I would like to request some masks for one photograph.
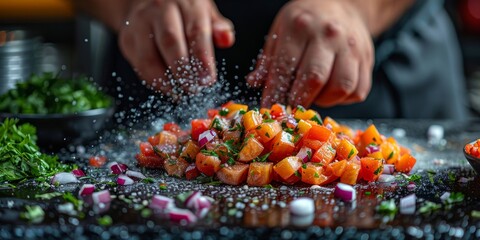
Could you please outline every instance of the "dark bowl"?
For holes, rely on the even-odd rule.
[[[463,148],[463,152],[466,158],[470,164],[477,174],[480,174],[480,159],[470,155],[465,151],[466,144]],[[469,143],[466,145],[471,144],[476,142],[476,140],[474,141]]]
[[[47,150],[56,150],[71,144],[83,144],[96,138],[100,132],[110,120],[114,112],[114,107],[105,108],[89,110],[82,112],[70,114],[22,114],[0,113],[0,118],[2,121],[6,118],[15,118],[19,119],[19,123],[29,123],[36,127],[38,139],[37,143],[40,148]]]

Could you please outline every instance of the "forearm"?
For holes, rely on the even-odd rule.
[[[371,35],[374,37],[378,36],[399,20],[402,15],[414,4],[416,0],[350,0],[345,1],[349,1],[362,17]]]
[[[119,30],[122,24],[126,24],[127,16],[129,10],[131,6],[134,1],[130,0],[71,0],[77,10],[82,11],[88,14],[101,21],[110,28],[116,32]]]

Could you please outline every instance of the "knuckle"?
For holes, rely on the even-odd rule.
[[[345,95],[349,95],[354,92],[354,91],[356,87],[356,81],[350,76],[344,76],[340,78],[339,77],[336,88],[338,94]]]
[[[307,71],[306,76],[309,83],[309,85],[323,85],[326,81],[326,79],[328,79],[329,72],[325,66],[318,65],[314,65]]]
[[[176,45],[178,41],[177,37],[173,28],[167,27],[162,30],[162,33],[160,39],[159,39],[161,44],[165,46],[170,47]]]
[[[195,39],[200,37],[204,35],[206,35],[206,27],[198,23],[193,23],[189,25],[186,32],[187,38],[191,39]]]
[[[301,11],[293,15],[293,25],[295,30],[302,31],[310,29],[313,23],[313,15],[306,11]]]

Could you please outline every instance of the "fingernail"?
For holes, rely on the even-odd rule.
[[[232,26],[229,24],[225,22],[221,21],[219,22],[215,22],[213,28],[218,31],[230,31],[232,30]]]

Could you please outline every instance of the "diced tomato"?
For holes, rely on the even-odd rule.
[[[232,140],[233,140],[233,143],[236,144],[240,142],[241,138],[241,134],[242,134],[241,130],[236,130],[232,131],[228,130],[223,132],[222,140],[225,142]]]
[[[256,158],[257,157],[263,152],[264,148],[262,144],[255,138],[254,137],[250,137],[244,144],[238,155],[238,161],[245,162],[249,162]]]
[[[295,156],[291,156],[285,158],[273,166],[273,170],[283,179],[287,179],[293,175],[298,174],[300,169],[302,165],[302,162],[299,158]]]
[[[320,185],[327,180],[327,176],[323,175],[324,168],[319,164],[309,162],[309,163],[304,164],[301,168],[302,173],[301,174],[301,179],[304,183]]]
[[[338,177],[342,176],[345,170],[347,164],[347,160],[342,160],[340,161],[334,162],[329,164],[329,166],[332,172],[332,174]]]
[[[410,154],[403,154],[399,159],[394,165],[395,166],[395,170],[401,172],[405,173],[409,173],[412,169],[414,166],[416,162],[416,158],[414,157]]]
[[[383,163],[381,159],[377,159],[369,157],[360,158],[361,166],[360,174],[364,180],[371,182],[377,180],[380,175],[383,171]]]
[[[93,156],[89,158],[89,165],[97,168],[103,166],[107,161],[107,157],[105,156],[101,156],[102,155],[98,156]]]
[[[169,176],[183,177],[187,168],[189,165],[189,163],[185,160],[181,158],[171,157],[164,161],[164,168]]]
[[[270,109],[270,116],[274,119],[278,119],[286,115],[286,111],[285,106],[277,103],[275,104],[273,104]]]
[[[180,132],[182,130],[181,127],[177,124],[173,122],[168,122],[170,123],[165,123],[163,127],[164,132],[165,131],[169,131],[175,133]]]
[[[135,156],[135,157],[139,166],[143,167],[152,168],[162,168],[164,163],[164,159],[156,155],[152,156],[147,156],[142,153],[140,153]]]
[[[271,142],[271,153],[268,158],[269,160],[273,162],[277,162],[287,157],[292,155],[295,148],[295,146],[293,142],[293,136],[285,131],[281,131],[281,132],[277,134],[273,140]]]
[[[360,164],[357,163],[353,161],[348,161],[344,171],[341,177],[340,178],[340,182],[347,184],[353,185],[356,184],[358,176],[361,168]]]
[[[219,115],[219,110],[217,109],[208,109],[207,114],[208,118],[211,119],[218,115]]]
[[[155,141],[149,142],[153,145],[152,146],[158,145],[173,144],[171,145],[176,144],[178,143],[178,139],[177,135],[173,132],[165,130],[164,130],[154,136]]]
[[[190,140],[183,146],[182,152],[180,153],[180,157],[190,163],[195,161],[195,158],[198,153],[200,150],[199,146],[194,142],[194,141]]]
[[[382,143],[382,139],[380,134],[375,126],[375,125],[372,124],[363,132],[361,136],[361,140],[364,146],[366,146],[369,144],[374,144],[379,145]]]
[[[216,156],[210,156],[205,154],[201,152],[199,152],[196,157],[196,166],[199,171],[208,176],[214,176],[216,172],[220,170],[221,160]]]
[[[209,129],[209,127],[211,123],[211,119],[195,119],[191,121],[191,134],[192,138],[194,141],[198,141],[199,135]]]
[[[318,163],[319,163],[324,166],[329,164],[330,162],[334,160],[336,153],[335,149],[333,149],[329,142],[325,142],[313,155],[311,161],[311,162]]]
[[[250,186],[263,186],[268,184],[272,181],[273,163],[269,162],[252,162],[249,166],[248,174],[247,179],[247,184]]]
[[[300,174],[295,174],[291,176],[287,179],[284,179],[279,176],[274,170],[273,173],[273,179],[274,181],[289,185],[293,185],[299,181],[301,180],[301,178]]]
[[[237,163],[231,166],[226,166],[220,169],[216,174],[217,178],[222,182],[226,184],[233,185],[239,185],[245,182],[246,181],[249,167],[249,166],[250,165],[246,164]]]
[[[139,146],[140,146],[140,150],[143,155],[148,156],[156,156],[156,154],[153,149],[153,146],[148,142],[141,142]]]
[[[157,145],[158,145],[159,141],[159,134],[155,134],[155,135],[149,137],[148,140],[148,141],[152,146]]]
[[[185,176],[187,180],[192,180],[197,178],[200,174],[200,172],[197,168],[195,163],[191,163],[186,169],[185,172]]]

